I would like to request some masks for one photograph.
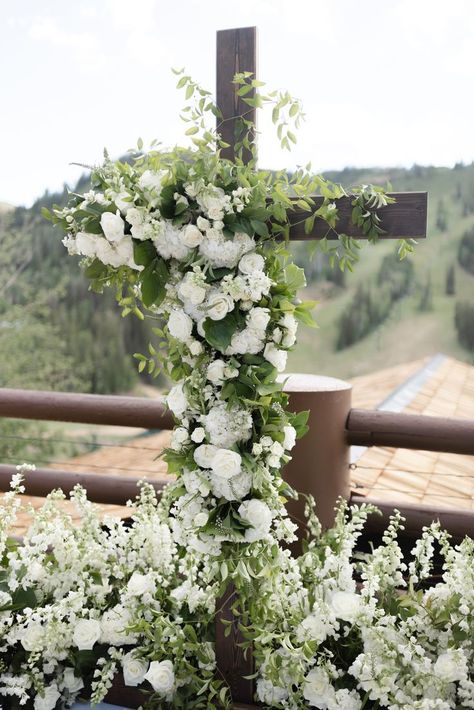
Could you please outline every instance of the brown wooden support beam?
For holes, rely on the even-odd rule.
[[[474,420],[389,412],[376,410],[372,411],[357,409],[351,409],[346,424],[346,440],[349,445],[370,446],[382,446],[398,448],[414,449],[452,453],[474,455]]]
[[[173,429],[173,417],[160,400],[126,396],[67,393],[13,389],[0,389],[0,417],[94,424],[125,426],[150,429]]]
[[[216,74],[216,103],[222,114],[222,118],[217,119],[217,129],[224,142],[228,143],[230,147],[222,149],[221,156],[226,159],[234,160],[235,156],[234,148],[238,126],[237,117],[242,116],[256,125],[256,109],[248,105],[236,92],[240,87],[232,83],[235,75],[242,72],[251,72],[256,79],[257,65],[257,27],[247,27],[217,31]],[[246,150],[243,155],[244,162],[248,162],[252,156]],[[255,94],[253,89],[244,98],[253,98]]]
[[[25,471],[24,476],[25,494],[30,496],[45,497],[55,488],[61,488],[66,495],[72,491],[75,485],[82,485],[87,491],[88,499],[96,503],[120,505],[125,505],[128,500],[134,500],[138,493],[138,478],[128,477],[120,477],[109,474],[78,473],[69,471],[43,468],[37,468],[32,471]],[[15,465],[0,464],[0,491],[9,491],[12,475],[16,473],[17,469]],[[164,487],[166,480],[149,480],[159,494]]]
[[[382,208],[378,211],[385,233],[380,239],[412,238],[417,239],[425,238],[427,231],[427,192],[402,192],[389,194],[397,201]],[[293,212],[289,213],[291,225],[290,230],[290,240],[303,241],[326,238],[333,240],[337,238],[336,232],[328,227],[327,223],[320,219],[316,219],[313,228],[309,234],[305,234],[304,221],[310,214],[298,208]],[[336,202],[338,210],[339,219],[337,223],[337,233],[347,235],[359,239],[366,239],[361,229],[353,224],[351,219],[352,207],[351,202],[353,198],[349,196],[340,198]],[[314,200],[317,208],[323,203],[323,197],[315,196]]]
[[[456,539],[461,539],[467,536],[474,537],[474,511],[452,509],[441,506],[431,506],[419,504],[409,504],[402,502],[398,505],[396,501],[389,502],[360,495],[353,493],[349,502],[356,505],[367,504],[373,504],[381,511],[382,515],[370,515],[364,530],[370,533],[381,533],[386,529],[389,519],[396,507],[405,519],[403,536],[418,536],[424,526],[428,526],[434,521],[439,520],[442,528],[446,530]]]

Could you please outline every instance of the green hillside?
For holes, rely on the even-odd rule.
[[[310,372],[347,378],[438,352],[442,352],[468,362],[473,362],[474,353],[459,345],[454,322],[456,301],[467,301],[474,305],[474,276],[459,266],[457,258],[461,236],[474,225],[474,165],[464,166],[459,165],[452,169],[414,166],[411,170],[398,169],[386,170],[347,170],[327,175],[347,186],[368,182],[383,184],[390,182],[394,191],[427,190],[429,194],[428,239],[420,240],[411,259],[415,271],[408,293],[394,304],[387,319],[368,335],[350,347],[337,351],[338,321],[349,305],[356,302],[360,286],[369,287],[377,297],[377,273],[384,257],[394,251],[395,243],[388,241],[362,249],[361,259],[354,272],[345,274],[345,288],[340,288],[323,279],[314,278],[309,285],[306,296],[319,300],[316,315],[320,330],[300,329],[299,343],[289,359],[289,369],[293,371]],[[299,262],[312,272],[315,268],[305,244],[296,246]],[[452,266],[454,271],[455,295],[446,295],[447,270]],[[431,303],[421,303],[428,289]]]

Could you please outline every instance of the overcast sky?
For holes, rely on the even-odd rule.
[[[177,79],[169,72],[172,66],[185,66],[197,81],[213,90],[215,79],[215,30],[257,24],[259,31],[259,76],[272,88],[282,87],[303,100],[307,120],[300,133],[298,146],[291,155],[280,153],[266,117],[261,118],[260,164],[271,168],[311,161],[317,171],[347,166],[432,164],[445,165],[474,160],[474,1],[468,0],[149,0],[0,0],[0,145],[3,168],[0,173],[0,201],[27,205],[44,192],[61,188],[64,180],[72,184],[82,171],[68,164],[73,161],[89,164],[100,161],[104,145],[116,157],[142,137],[146,141],[156,138],[169,145],[181,141],[183,126],[177,115],[182,98],[174,88]]]

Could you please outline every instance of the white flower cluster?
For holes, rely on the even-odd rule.
[[[276,578],[260,583],[259,593],[267,610],[261,632],[263,641],[256,644],[261,666],[256,694],[261,702],[283,708],[309,707],[331,710],[363,710],[368,700],[377,707],[393,710],[474,708],[474,585],[474,541],[467,539],[454,549],[436,524],[426,530],[414,549],[407,581],[403,576],[408,571],[396,539],[400,524],[399,516],[393,519],[381,545],[359,565],[351,559],[366,512],[353,509],[351,522],[338,518],[335,529],[314,539],[298,563],[280,554]],[[423,591],[416,591],[416,584],[427,579],[432,572],[435,543],[440,543],[445,561],[442,581]],[[356,571],[362,581],[357,591],[354,580]],[[408,590],[404,595],[401,590],[406,584]]]
[[[0,553],[4,561],[1,569],[0,624],[0,698],[11,698],[23,705],[33,700],[34,710],[53,710],[59,703],[70,706],[89,680],[94,703],[103,700],[116,674],[121,670],[126,686],[140,686],[167,701],[172,700],[178,688],[187,681],[193,662],[197,673],[202,674],[202,655],[198,648],[186,652],[186,671],[178,670],[183,662],[184,624],[181,611],[185,607],[200,614],[202,623],[214,612],[217,592],[215,573],[200,553],[192,549],[180,556],[171,530],[165,522],[163,510],[158,507],[154,490],[148,485],[143,485],[132,524],[127,526],[117,519],[102,520],[98,512],[86,499],[84,490],[77,487],[71,496],[83,519],[78,526],[61,509],[62,493],[57,491],[49,496],[43,508],[33,513],[33,522],[20,546],[8,548],[4,536]],[[21,480],[16,479],[11,493],[5,495],[4,516],[0,521],[2,534],[11,525],[19,511]],[[144,625],[152,623],[156,632],[158,616],[167,642],[158,652],[143,631]],[[90,670],[73,665],[81,652],[90,652]],[[208,649],[207,678],[214,672],[213,649]],[[23,657],[20,672],[15,658]]]

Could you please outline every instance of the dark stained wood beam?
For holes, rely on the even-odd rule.
[[[389,193],[395,198],[396,202],[380,209],[378,213],[382,220],[382,227],[386,233],[379,238],[384,239],[391,239],[408,238],[421,239],[426,237],[427,231],[427,192],[402,192],[400,193]],[[290,214],[290,221],[292,225],[290,229],[290,240],[303,241],[326,238],[333,240],[337,238],[337,234],[321,219],[316,219],[312,230],[309,234],[305,234],[304,221],[310,214],[298,208]],[[344,197],[337,200],[339,219],[337,225],[337,232],[359,239],[367,239],[362,231],[352,223],[351,218],[352,207],[351,203],[352,197]],[[314,198],[316,206],[320,206],[324,199],[318,196]]]
[[[352,409],[349,414],[346,425],[346,442],[350,445],[369,446],[381,446],[443,452],[468,455],[474,455],[474,419],[453,418],[390,412],[377,410],[372,411],[359,409]]]
[[[84,394],[2,388],[0,392],[0,417],[94,424],[101,424],[152,429],[172,429],[174,425],[172,414],[160,400],[128,396]]]
[[[236,73],[245,72],[251,72],[256,78],[257,66],[257,27],[248,27],[218,31],[217,36],[216,69],[216,103],[222,114],[222,119],[217,119],[217,129],[224,141],[229,144],[229,148],[224,148],[221,153],[222,157],[231,160],[235,158],[234,147],[236,139],[236,117],[243,116],[256,126],[256,109],[251,107],[235,94],[239,87],[232,83]],[[247,163],[251,156],[248,151],[242,156]],[[252,98],[256,92],[252,91],[247,94],[245,98]]]

